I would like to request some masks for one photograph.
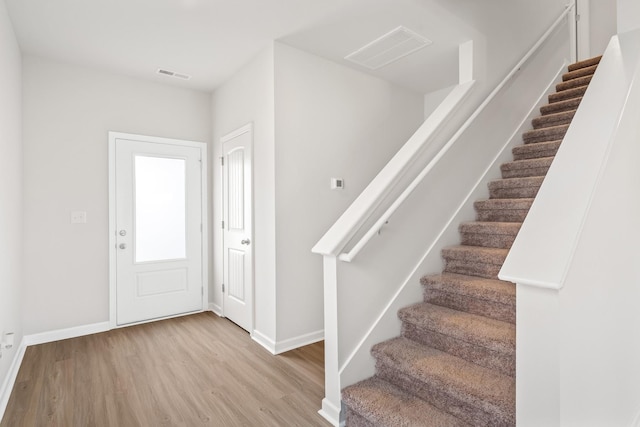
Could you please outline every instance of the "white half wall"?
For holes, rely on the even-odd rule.
[[[210,97],[208,93],[183,89],[123,76],[118,76],[97,70],[69,65],[27,55],[23,60],[24,144],[24,190],[25,298],[24,311],[25,333],[32,334],[107,321],[109,313],[108,239],[108,131],[112,131],[208,142],[210,138]],[[70,211],[87,211],[87,224],[70,224]]]
[[[11,365],[17,354],[23,334],[23,324],[20,309],[22,305],[22,267],[23,263],[22,246],[22,144],[21,135],[22,129],[21,86],[21,55],[4,2],[0,2],[0,156],[0,341],[6,332],[15,332],[15,343],[12,349],[1,349],[0,368],[0,419],[4,409],[4,390]]]
[[[409,138],[423,121],[424,96],[390,84],[382,80],[280,43],[275,43],[275,133],[276,209],[277,341],[284,341],[323,329],[323,279],[322,258],[310,252],[312,247],[386,163]],[[331,190],[331,177],[344,179],[345,187],[341,190]]]

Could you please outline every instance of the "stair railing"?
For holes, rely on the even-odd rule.
[[[345,355],[340,355],[339,341],[345,326],[340,324],[339,313],[341,308],[339,302],[339,261],[352,261],[408,198],[421,182],[428,182],[425,178],[438,162],[456,143],[461,136],[472,124],[498,94],[509,89],[509,85],[519,71],[540,51],[571,12],[575,10],[575,2],[571,1],[549,28],[475,111],[469,117],[460,129],[439,148],[430,146],[438,138],[438,131],[445,127],[448,121],[461,106],[474,84],[469,75],[455,88],[410,139],[378,174],[313,248],[312,252],[323,255],[324,297],[325,365],[325,395],[319,413],[335,426],[339,425],[341,409],[341,398],[340,394]],[[407,171],[413,167],[414,173],[418,162],[426,164],[411,182]],[[358,240],[349,251],[344,250],[357,236]],[[388,200],[393,192],[401,194],[392,201]],[[383,208],[384,212],[376,221],[375,217]],[[364,232],[363,228],[374,220],[373,224]],[[571,59],[575,59],[575,49],[571,50]],[[569,26],[576,23],[569,19]],[[386,206],[381,205],[391,202]]]

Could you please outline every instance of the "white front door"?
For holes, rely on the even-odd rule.
[[[116,133],[110,133],[110,186],[111,280],[112,324],[121,325],[203,310],[206,273],[204,266],[206,247],[204,236],[205,184],[202,159],[206,159],[206,145],[199,143]]]
[[[252,331],[253,317],[253,253],[252,216],[252,126],[248,125],[222,138],[223,148],[223,219],[224,223],[223,246],[224,267],[223,304],[224,316],[248,331]]]

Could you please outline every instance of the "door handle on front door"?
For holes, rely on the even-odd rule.
[[[244,239],[239,242],[243,245],[248,245],[252,242],[248,239]]]

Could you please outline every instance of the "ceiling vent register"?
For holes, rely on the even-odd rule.
[[[157,69],[157,74],[176,78],[185,80],[189,80],[192,76],[185,74],[176,72],[164,69]]]
[[[376,70],[392,63],[431,44],[432,41],[412,31],[405,27],[401,26],[387,33],[354,52],[346,56],[345,59],[371,70]]]

